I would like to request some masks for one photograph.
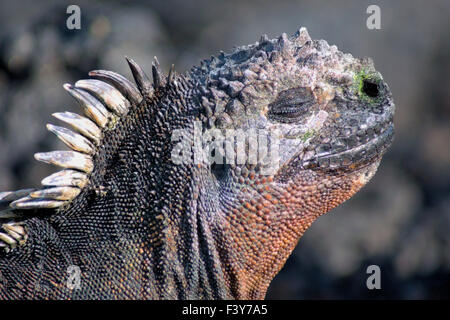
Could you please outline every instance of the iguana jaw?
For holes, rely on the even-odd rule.
[[[381,159],[380,156],[370,164],[350,172],[336,171],[332,174],[328,172],[317,170],[305,170],[299,173],[295,179],[288,182],[282,182],[268,178],[272,182],[259,193],[253,193],[253,197],[246,197],[240,200],[240,206],[234,209],[232,215],[225,215],[215,226],[215,231],[226,244],[218,246],[222,250],[227,251],[221,254],[223,271],[229,281],[234,284],[232,295],[239,299],[263,299],[271,281],[280,270],[304,233],[318,217],[334,208],[351,197],[367,183],[375,173]]]
[[[374,159],[379,159],[386,151],[393,141],[394,131],[393,125],[387,125],[383,130],[380,135],[366,142],[340,152],[325,152],[318,154],[311,158],[303,158],[303,166],[310,169],[333,170],[348,170],[352,171],[358,168],[361,168],[369,164],[373,163]]]

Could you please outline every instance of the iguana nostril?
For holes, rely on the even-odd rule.
[[[370,97],[376,97],[379,95],[379,91],[378,86],[377,84],[367,80],[364,80],[363,83],[363,87],[362,89],[364,93]]]

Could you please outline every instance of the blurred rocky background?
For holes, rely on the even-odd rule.
[[[62,88],[63,83],[85,78],[89,70],[100,68],[114,70],[129,76],[124,56],[129,55],[149,71],[153,55],[157,56],[166,71],[172,62],[180,73],[220,50],[230,50],[233,46],[254,43],[264,32],[273,38],[284,32],[292,34],[301,26],[306,26],[313,38],[322,38],[355,56],[371,56],[393,92],[397,108],[395,117],[396,139],[372,181],[350,201],[318,219],[307,232],[279,275],[273,281],[267,297],[275,299],[310,298],[314,299],[335,298],[413,299],[450,297],[450,38],[450,4],[449,0],[435,1],[220,1],[201,0],[130,1],[10,1],[0,0],[0,191],[39,185],[41,179],[55,170],[32,159],[35,152],[64,148],[44,127],[54,111],[77,111],[76,103]],[[366,286],[366,268],[373,263],[381,267],[381,290],[368,290]],[[367,30],[366,25],[366,9],[372,3],[381,7],[381,30]],[[66,25],[68,4],[78,4],[81,9],[81,30],[67,30]]]

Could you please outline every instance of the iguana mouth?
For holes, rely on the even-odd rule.
[[[382,128],[376,128],[381,132],[375,133],[374,137],[365,142],[355,145],[357,146],[352,145],[355,140],[351,138],[340,140],[341,144],[340,147],[332,148],[328,151],[318,153],[314,156],[308,159],[303,159],[305,168],[318,169],[355,169],[371,163],[376,159],[380,158],[391,144],[394,137],[394,127],[392,123],[390,123]],[[359,135],[366,137],[370,136],[367,132],[373,132],[375,128],[369,128]]]

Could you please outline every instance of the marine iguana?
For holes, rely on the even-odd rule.
[[[136,85],[117,73],[97,69],[88,74],[94,78],[63,86],[81,104],[85,116],[67,112],[53,115],[71,126],[75,131],[53,125],[46,126],[73,150],[36,153],[35,159],[63,167],[60,171],[42,180],[43,188],[1,193],[0,268],[0,298],[21,299],[263,299],[272,279],[280,270],[302,235],[315,219],[351,197],[374,175],[382,156],[392,141],[394,105],[390,90],[369,58],[359,59],[343,53],[323,40],[312,40],[304,27],[290,37],[285,34],[271,40],[265,35],[257,42],[208,59],[184,74],[175,74],[173,67],[166,77],[155,58],[152,67],[153,82],[134,61],[127,58]],[[255,158],[249,152],[253,144],[250,132],[265,132],[269,152]],[[239,133],[224,146],[218,136],[232,129]],[[77,286],[70,285],[72,267],[79,268]],[[206,149],[199,161],[195,152],[184,151]],[[237,161],[238,149],[248,155]],[[215,161],[225,156],[225,162]]]

